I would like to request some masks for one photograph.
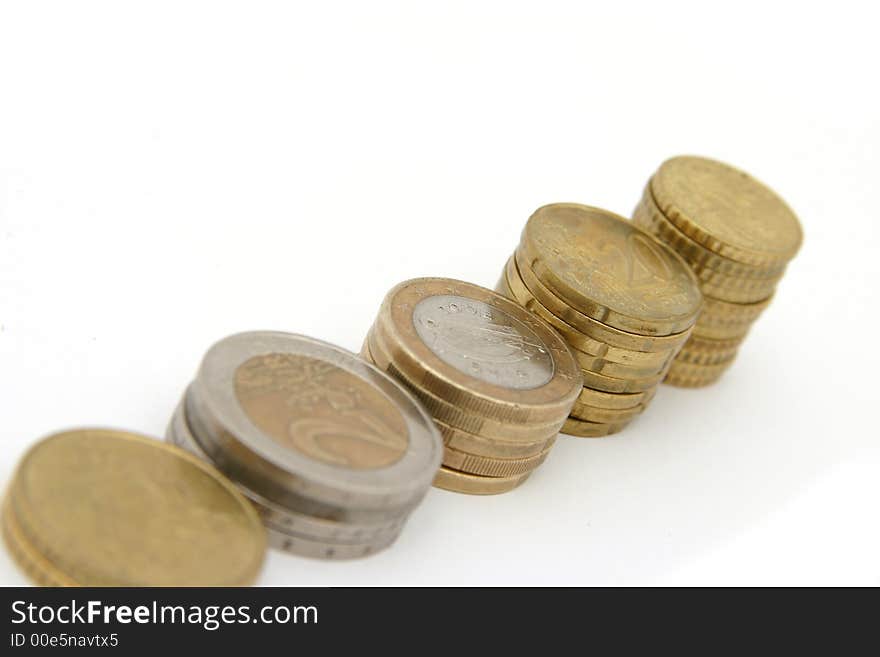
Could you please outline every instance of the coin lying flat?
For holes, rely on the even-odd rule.
[[[612,327],[642,335],[668,335],[687,330],[693,323],[701,305],[701,296],[693,273],[676,253],[621,217],[600,209],[571,203],[558,203],[539,208],[526,223],[518,250],[518,265],[533,271],[544,286],[581,313]]]
[[[508,299],[482,287],[450,279],[424,278],[402,282],[388,293],[379,311],[373,330],[385,339],[392,360],[400,371],[417,382],[419,386],[464,410],[502,421],[539,424],[556,420],[572,403],[580,386],[579,370],[566,344],[547,324]]]
[[[617,423],[600,423],[581,420],[571,416],[566,422],[563,428],[562,432],[568,435],[578,437],[597,438],[606,436],[621,431],[629,424],[629,420]]]
[[[713,252],[731,259],[758,267],[785,263],[797,253],[803,238],[802,230],[797,218],[784,201],[768,188],[747,174],[731,166],[703,157],[683,156],[670,159],[663,163],[651,181],[650,187],[657,205],[666,217],[683,232]]]
[[[12,480],[4,507],[4,533],[17,560],[41,583],[93,586],[236,586],[250,584],[259,572],[265,552],[266,536],[256,511],[225,477],[204,462],[175,447],[131,433],[100,429],[84,429],[55,434],[36,444],[25,454]]]

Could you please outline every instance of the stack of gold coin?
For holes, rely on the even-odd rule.
[[[430,417],[414,397],[392,378],[346,350],[305,336],[262,331],[232,335],[211,346],[169,425],[167,439],[215,465],[234,481],[240,491],[252,502],[264,521],[270,546],[299,555],[332,559],[359,558],[390,546],[396,539],[408,518],[429,489],[442,457],[442,440]]]
[[[562,203],[540,207],[527,221],[519,245],[499,281],[497,289],[552,325],[567,341],[582,371],[584,385],[562,432],[581,437],[598,437],[618,432],[645,409],[678,352],[689,336],[702,304],[697,279],[677,254],[623,218],[603,210],[578,204]]]
[[[549,325],[509,300],[480,286],[443,278],[423,278],[403,282],[389,292],[364,343],[362,355],[399,380],[419,398],[431,414],[445,441],[443,463],[433,485],[456,492],[475,494],[499,494],[517,487],[545,460],[582,386],[578,367],[567,345]]]
[[[34,445],[21,460],[11,481],[2,509],[2,534],[14,559],[37,585],[51,586],[239,586],[252,583],[262,565],[266,547],[266,533],[252,505],[216,469],[173,446],[129,432],[100,429],[78,429],[55,434]]]
[[[752,324],[769,304],[790,260],[796,255],[802,241],[802,231],[797,217],[775,193],[747,174],[723,163],[703,158],[686,156],[673,158],[663,163],[649,182],[633,215],[633,222],[672,248],[687,262],[698,278],[705,300],[703,309],[690,339],[675,358],[665,381],[678,386],[699,387],[715,382],[733,362]]]

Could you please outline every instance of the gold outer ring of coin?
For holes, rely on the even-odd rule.
[[[546,424],[535,424],[503,422],[466,412],[420,387],[408,378],[391,360],[378,339],[374,326],[368,334],[369,349],[368,360],[397,380],[416,396],[438,425],[442,435],[443,429],[440,422],[464,433],[471,434],[498,443],[499,450],[507,443],[511,448],[515,447],[526,450],[535,450],[528,453],[488,453],[487,456],[528,456],[541,451],[549,438],[557,434],[565,418]],[[448,442],[448,437],[444,435],[444,441]]]
[[[617,424],[629,421],[644,411],[645,406],[639,406],[629,409],[618,410],[604,409],[583,404],[575,404],[571,411],[570,418],[597,423],[610,424]]]
[[[525,291],[521,290],[519,297],[512,290],[508,282],[508,268],[515,267],[512,256],[505,265],[505,269],[495,288],[497,292],[515,301],[530,311],[538,315],[548,323],[564,337],[576,359],[582,354],[594,358],[599,358],[614,363],[639,367],[651,367],[662,368],[676,355],[674,350],[648,352],[625,349],[614,347],[585,335],[556,316]],[[520,280],[520,286],[524,287]]]
[[[423,388],[464,410],[502,421],[530,423],[551,422],[566,414],[581,387],[579,369],[566,343],[546,322],[500,294],[482,287],[452,279],[423,278],[406,281],[396,286],[386,295],[374,324],[374,332],[380,333],[387,349],[397,367]],[[475,377],[445,362],[419,336],[413,320],[413,312],[421,301],[439,295],[458,296],[483,304],[523,325],[536,336],[549,355],[554,367],[550,380],[537,388],[517,389],[494,384]]]
[[[574,437],[591,438],[599,438],[616,433],[624,429],[629,423],[629,421],[611,424],[607,423],[596,423],[587,421],[583,421],[576,418],[569,418],[563,427],[563,433]]]
[[[434,480],[433,485],[438,488],[454,492],[476,495],[490,495],[504,493],[518,487],[531,475],[532,471],[518,475],[506,477],[483,477],[462,472],[441,466]]]
[[[608,410],[629,410],[640,406],[645,408],[656,394],[657,386],[645,392],[633,393],[611,393],[584,387],[581,392],[576,403]]]
[[[24,536],[15,518],[15,514],[11,507],[7,496],[3,503],[2,512],[2,536],[12,558],[28,578],[38,586],[51,587],[73,587],[82,585],[72,579],[50,562],[31,545]]]
[[[215,468],[176,446],[130,432],[89,428],[52,434],[34,445],[22,458],[16,470],[5,501],[22,546],[51,565],[66,579],[85,586],[126,585],[244,585],[253,582],[262,566],[266,545],[266,532],[252,504]],[[163,555],[135,551],[128,543],[117,548],[125,551],[128,564],[120,569],[106,559],[90,562],[94,554],[107,552],[88,545],[94,538],[88,528],[99,523],[93,517],[63,514],[58,502],[52,506],[40,500],[41,486],[46,479],[52,480],[52,500],[75,500],[79,507],[109,513],[107,499],[117,500],[111,507],[119,513],[135,514],[129,518],[100,518],[100,523],[116,523],[115,541],[129,541],[127,532],[142,531],[136,517],[149,505],[152,532],[167,531],[167,540],[156,533],[150,543],[175,552]],[[180,497],[187,481],[184,477],[187,467],[194,477],[206,477],[214,486],[211,491],[199,484],[200,494],[213,494],[214,521],[202,517],[204,513],[180,511]],[[118,496],[106,491],[106,486],[121,486],[115,480],[82,485],[92,468],[98,474],[102,468],[112,471],[125,486],[138,487],[138,477],[146,478],[138,490],[150,490],[156,499],[132,495],[130,490],[118,490]],[[189,522],[186,552],[198,560],[199,574],[177,572],[183,565],[179,522]],[[56,473],[67,471],[76,462],[76,489],[66,496],[56,494],[61,482]],[[172,488],[150,479],[170,470],[178,481]],[[237,518],[221,532],[220,513],[235,513]],[[126,574],[131,567],[139,578],[136,582]],[[74,542],[68,538],[79,531],[80,539]],[[65,530],[64,521],[76,525]],[[99,495],[101,501],[88,499]],[[187,502],[197,503],[195,496]],[[168,523],[162,523],[164,512]]]
[[[783,200],[766,186],[746,173],[731,166],[708,158],[682,156],[669,159],[661,164],[649,183],[652,195],[663,214],[684,233],[711,251],[733,260],[759,267],[771,267],[791,260],[800,248],[803,237],[801,226],[796,216]],[[751,235],[743,224],[750,220],[760,228],[761,234]],[[711,211],[698,205],[707,197],[714,199]]]
[[[675,250],[691,267],[699,278],[701,272],[708,270],[709,275],[718,274],[737,279],[763,280],[772,279],[779,280],[784,273],[787,262],[766,267],[757,267],[725,258],[707,249],[682,232],[663,215],[651,193],[650,182],[645,189],[641,198],[633,213],[632,222],[650,233]]]
[[[446,447],[444,451],[443,465],[457,471],[485,477],[506,477],[515,476],[530,472],[542,464],[549,454],[552,446],[531,457],[516,459],[504,459],[492,458],[476,455]]]
[[[619,330],[583,315],[547,290],[529,270],[521,271],[514,254],[508,269],[508,286],[520,304],[539,315],[542,308],[578,333],[610,346],[633,351],[646,352],[658,352],[675,351],[684,343],[689,335],[690,330],[670,336],[643,336]],[[566,339],[572,339],[567,334]]]
[[[585,315],[608,326],[631,333],[662,336],[680,333],[692,326],[700,309],[701,296],[695,276],[684,260],[670,248],[624,218],[602,209],[573,203],[555,203],[538,208],[526,222],[516,254],[518,267],[531,269],[544,286],[556,296]],[[575,261],[580,269],[597,269],[588,279],[571,272]],[[645,293],[649,284],[652,293]],[[593,280],[601,276],[600,284]]]

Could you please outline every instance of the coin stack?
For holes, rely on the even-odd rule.
[[[364,343],[362,355],[406,385],[428,408],[445,441],[443,464],[434,481],[434,486],[471,495],[501,493],[517,487],[545,460],[582,386],[578,367],[564,341],[546,323],[500,295],[476,285],[443,278],[423,278],[403,282],[389,292]]]
[[[677,254],[623,218],[603,210],[578,204],[560,203],[540,207],[528,220],[515,253],[509,260],[496,289],[552,325],[568,343],[582,371],[584,384],[562,432],[583,437],[599,437],[620,431],[646,408],[676,355],[689,336],[701,306],[701,295],[695,276]]]
[[[169,425],[167,439],[212,463],[233,480],[259,512],[268,531],[270,546],[301,555],[337,559],[365,556],[391,545],[429,488],[442,458],[442,441],[430,417],[412,395],[386,374],[341,348],[306,337],[278,332],[250,332],[227,337],[210,348]]]
[[[684,156],[666,160],[651,178],[633,215],[633,222],[675,250],[689,265],[697,277],[705,299],[704,307],[691,336],[670,367],[666,381],[678,386],[699,387],[713,383],[731,366],[752,324],[769,304],[789,262],[797,252],[802,241],[802,231],[797,217],[775,193],[747,174],[723,163],[699,157]]]
[[[33,446],[22,459],[12,479],[2,509],[2,534],[13,558],[36,584],[43,586],[237,586],[251,584],[261,568],[266,548],[266,533],[251,504],[216,469],[173,446],[132,433],[102,429],[79,429],[52,435]]]

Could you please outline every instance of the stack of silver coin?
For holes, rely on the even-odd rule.
[[[206,459],[232,479],[261,513],[273,547],[305,556],[339,559],[365,556],[392,545],[412,511],[422,500],[440,466],[443,450],[441,438],[430,417],[408,391],[384,373],[344,349],[306,337],[278,332],[251,332],[230,336],[213,345],[204,357],[195,379],[189,386],[169,425],[166,439]]]

